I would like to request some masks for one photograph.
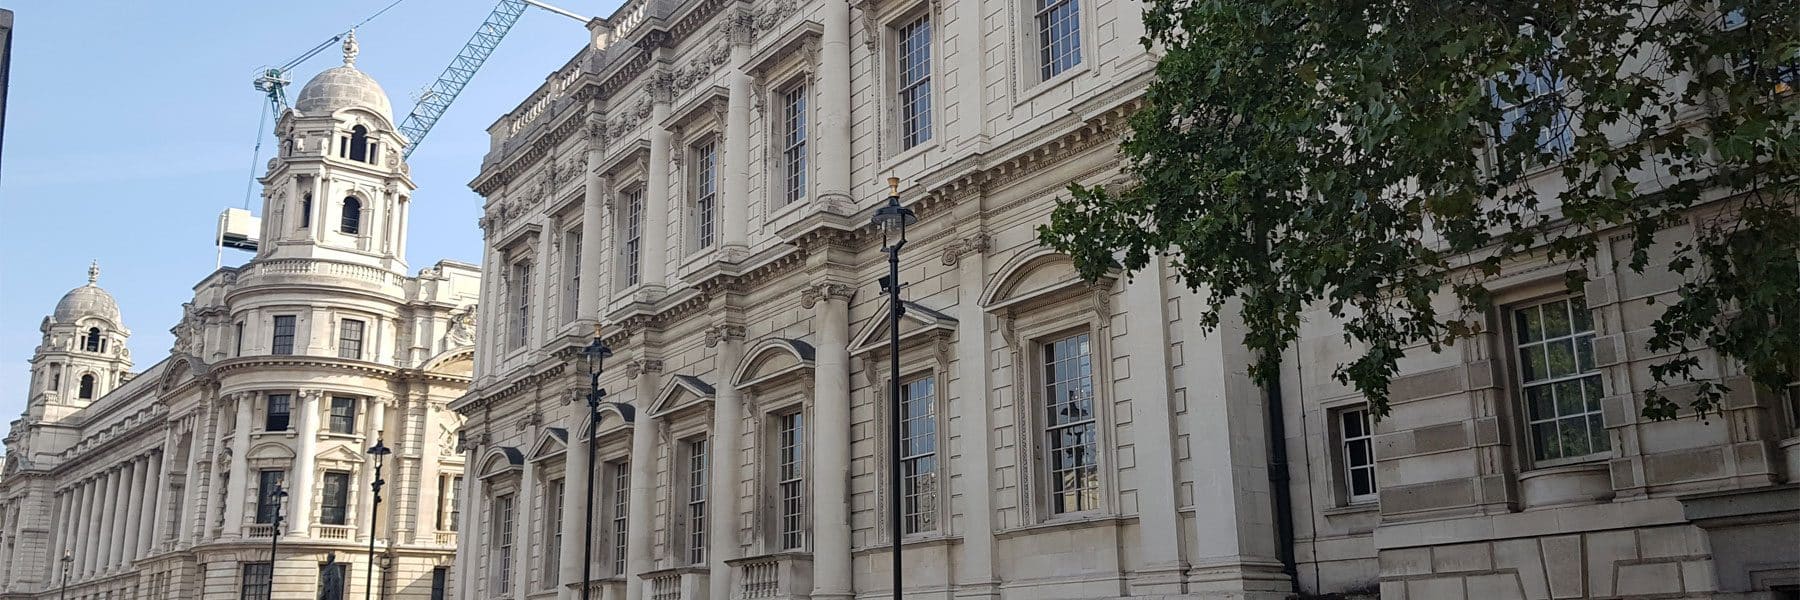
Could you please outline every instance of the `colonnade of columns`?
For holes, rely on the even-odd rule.
[[[115,572],[149,553],[164,526],[156,507],[162,505],[164,466],[162,450],[154,450],[110,466],[57,492],[55,499],[55,540],[51,564],[54,575],[51,581],[62,582],[61,558],[66,552],[72,559],[67,577],[74,581]]]

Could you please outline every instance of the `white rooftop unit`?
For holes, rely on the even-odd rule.
[[[258,249],[260,232],[260,219],[246,209],[228,208],[220,214],[216,241],[219,247],[253,251]]]

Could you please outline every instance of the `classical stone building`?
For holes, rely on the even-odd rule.
[[[348,597],[360,597],[371,567],[385,599],[441,599],[455,543],[456,484],[463,470],[453,437],[463,420],[445,406],[464,392],[471,370],[472,317],[479,284],[476,266],[444,261],[410,275],[404,244],[413,190],[386,97],[375,82],[352,66],[350,45],[345,65],[323,72],[306,85],[278,125],[281,152],[266,172],[260,249],[246,265],[219,269],[200,281],[175,333],[175,347],[146,370],[134,373],[121,310],[91,270],[88,284],[69,292],[42,324],[43,338],[33,358],[27,411],[9,428],[0,495],[0,598],[66,598],[103,600],[185,598],[314,600],[329,556],[348,580]],[[372,498],[373,459],[366,450],[380,441],[393,450],[383,463],[381,503]],[[279,533],[279,555],[271,565],[271,537]]]
[[[634,0],[592,25],[592,42],[490,129],[493,144],[471,186],[486,199],[484,276],[473,384],[451,407],[464,415],[465,519],[457,563],[457,599],[573,599],[585,585],[609,600],[888,597],[889,482],[900,477],[908,596],[942,598],[1282,597],[1289,593],[1379,592],[1383,598],[1767,597],[1796,582],[1796,447],[1792,397],[1754,388],[1721,366],[1737,390],[1723,416],[1656,423],[1639,420],[1648,296],[1671,293],[1671,276],[1630,274],[1603,257],[1593,265],[1516,264],[1499,286],[1505,301],[1482,339],[1406,359],[1391,417],[1373,424],[1359,398],[1328,375],[1350,356],[1332,319],[1318,312],[1284,362],[1279,390],[1253,384],[1234,320],[1208,335],[1197,321],[1204,299],[1175,280],[1167,263],[1090,285],[1034,238],[1065,186],[1120,178],[1116,145],[1156,59],[1138,44],[1140,5],[1128,0],[821,2],[794,0]],[[885,178],[898,177],[900,200],[919,214],[901,262],[906,311],[898,349],[886,343],[883,238],[868,221],[889,190]],[[587,377],[578,354],[596,329],[615,353],[599,383],[635,416],[608,405],[597,425],[596,462],[588,462]],[[901,403],[902,469],[887,469],[889,403]],[[596,488],[591,565],[582,565],[586,487]],[[1587,269],[1595,282],[1584,295],[1558,290],[1565,269]],[[891,352],[903,362],[901,397],[886,398]]]

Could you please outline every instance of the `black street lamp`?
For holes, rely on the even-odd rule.
[[[273,505],[273,513],[271,521],[272,530],[271,537],[269,569],[269,579],[271,594],[273,590],[274,576],[279,537],[280,537],[283,523],[282,508],[282,500],[290,495],[280,484],[275,483],[272,490],[267,492],[267,497]]]
[[[374,572],[376,568],[376,556],[375,552],[377,532],[376,527],[381,501],[381,489],[386,484],[381,474],[384,458],[392,452],[379,437],[376,444],[367,451],[374,459],[373,480],[371,484],[373,495],[369,517],[370,532],[369,537],[368,565],[365,580],[365,600],[369,600],[372,596],[374,588]]]
[[[60,600],[66,600],[67,596],[67,590],[71,568],[74,559],[69,551],[65,551],[64,555],[59,559],[62,569],[62,579],[60,593]]]
[[[599,381],[604,368],[604,360],[612,355],[612,350],[603,343],[600,326],[596,325],[592,342],[582,350],[582,357],[591,380],[587,401],[589,412],[589,423],[587,441],[587,471],[586,476],[581,593],[582,600],[591,600],[591,589],[592,549],[595,484],[596,441],[602,403],[610,406],[617,410],[625,422],[634,422],[635,409],[631,405],[614,402],[602,402],[608,392],[600,387]]]
[[[916,222],[917,218],[913,211],[901,205],[898,193],[899,178],[889,177],[890,194],[885,205],[878,209],[872,219],[873,225],[882,232],[884,244],[883,250],[888,256],[889,274],[881,280],[881,286],[889,296],[889,350],[890,358],[889,407],[889,445],[890,487],[889,500],[892,553],[892,575],[893,599],[900,600],[902,588],[902,542],[903,532],[902,501],[904,478],[901,472],[901,395],[899,341],[900,318],[904,312],[900,292],[902,286],[899,280],[899,255],[906,242],[906,227]]]

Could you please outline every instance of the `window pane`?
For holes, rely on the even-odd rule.
[[[1545,338],[1552,338],[1570,335],[1570,323],[1566,302],[1555,302],[1541,307]]]
[[[1535,307],[1515,311],[1516,333],[1520,342],[1530,342],[1542,339],[1542,327],[1539,308]]]
[[[1520,348],[1520,361],[1523,379],[1528,382],[1541,380],[1548,377],[1549,369],[1545,355],[1546,351],[1543,345],[1533,345]]]
[[[1572,340],[1564,339],[1546,343],[1549,377],[1564,377],[1575,373],[1577,366],[1574,348]]]

